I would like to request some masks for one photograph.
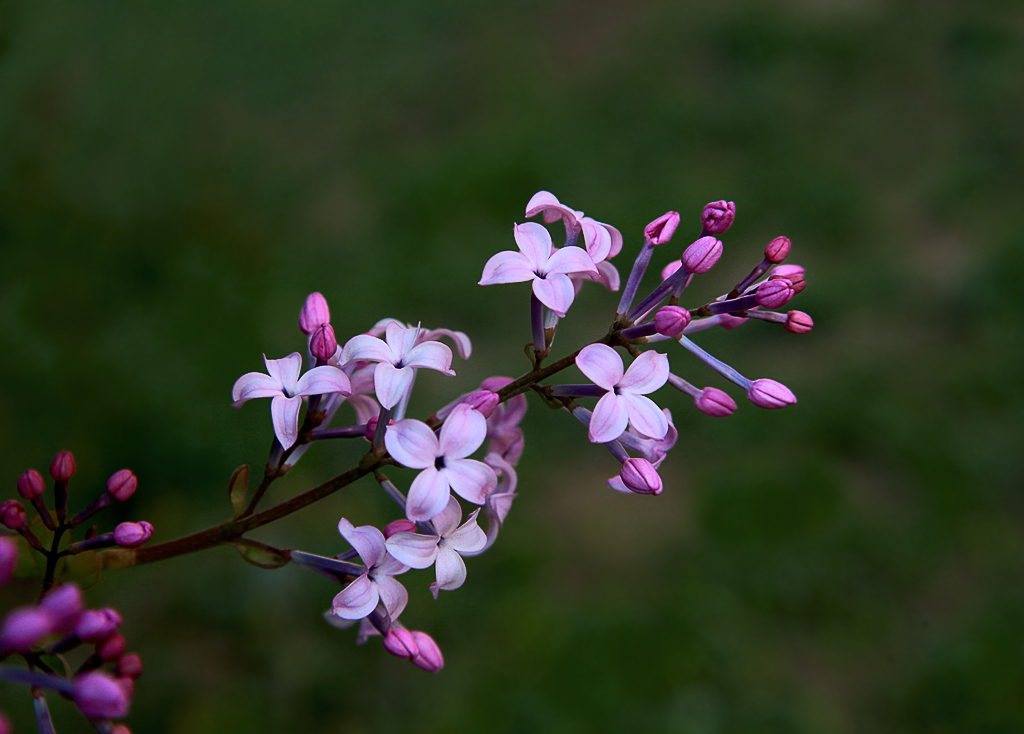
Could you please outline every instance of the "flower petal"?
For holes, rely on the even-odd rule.
[[[465,458],[477,450],[486,438],[487,431],[486,420],[480,412],[467,404],[459,404],[452,411],[441,428],[439,440],[439,450],[447,460]]]
[[[395,368],[392,364],[381,362],[377,366],[374,372],[374,382],[376,397],[384,408],[392,408],[399,403],[410,390],[416,373],[412,367]]]
[[[323,395],[335,393],[350,395],[352,391],[349,378],[341,369],[331,366],[324,365],[312,369],[305,373],[298,381],[295,387],[295,395]]]
[[[432,565],[437,554],[438,536],[421,534],[409,532],[400,532],[393,535],[386,540],[387,551],[397,560],[406,565],[418,569],[425,569]]]
[[[589,426],[589,440],[594,443],[604,443],[614,440],[625,431],[628,424],[628,409],[622,397],[609,392],[600,399],[594,409]]]
[[[247,401],[254,398],[271,397],[282,394],[282,387],[276,379],[266,374],[255,372],[250,372],[239,378],[233,386],[232,393],[233,407],[238,408]]]
[[[477,519],[480,510],[475,510],[465,524],[443,537],[443,545],[459,552],[471,553],[482,549],[486,543],[487,537],[485,532],[478,526]]]
[[[407,501],[406,512],[407,518],[415,522],[429,521],[444,509],[450,496],[450,487],[447,475],[447,470],[438,470],[431,466],[422,470],[412,482]]]
[[[298,396],[288,397],[279,394],[273,397],[271,404],[272,421],[276,437],[284,449],[290,448],[297,441],[299,411],[302,403],[302,398]]]
[[[517,245],[522,253],[532,265],[535,273],[542,273],[547,272],[549,258],[551,257],[553,248],[551,238],[546,228],[537,223],[529,222],[521,225],[514,225],[514,237]]]
[[[338,529],[343,538],[354,548],[364,563],[368,568],[376,565],[385,554],[385,544],[384,537],[380,530],[372,526],[364,526],[354,527],[347,519],[343,518],[339,521]]]
[[[584,273],[597,274],[597,268],[593,260],[584,249],[576,246],[567,246],[559,249],[549,258],[546,270],[546,274],[557,273]]]
[[[530,281],[534,276],[534,266],[521,252],[503,251],[492,256],[485,265],[479,285],[486,285]]]
[[[432,519],[432,523],[439,537],[445,537],[455,531],[461,521],[462,515],[462,511],[458,501],[453,497],[449,497],[448,503],[442,512]]]
[[[616,350],[606,344],[591,344],[581,350],[575,361],[577,366],[585,376],[595,384],[606,390],[613,390],[623,377],[623,365],[621,357]]]
[[[662,387],[667,380],[669,373],[669,361],[667,355],[662,354],[655,351],[646,351],[636,358],[627,370],[618,385],[622,391],[637,394],[648,394]]]
[[[396,620],[405,608],[408,601],[408,592],[402,584],[391,576],[377,576],[375,579],[381,600],[389,614],[392,621]]]
[[[443,548],[438,551],[435,567],[437,582],[431,585],[431,590],[437,599],[437,590],[453,590],[462,586],[467,576],[465,563],[459,554],[451,549]]]
[[[371,613],[377,605],[379,598],[378,586],[364,574],[357,578],[334,597],[332,604],[332,613],[342,619],[355,620],[362,619]]]
[[[575,290],[571,281],[567,275],[559,273],[554,273],[542,278],[536,278],[533,282],[533,292],[541,302],[560,317],[564,317],[575,297]]]
[[[393,458],[403,466],[414,469],[425,469],[433,466],[439,451],[437,438],[433,432],[426,424],[414,419],[402,419],[387,427],[385,435],[385,446]]]
[[[436,341],[425,341],[416,345],[402,356],[402,365],[414,368],[426,368],[438,371],[453,377],[456,373],[450,369],[453,359],[451,350],[448,346]]]
[[[356,361],[365,360],[392,363],[396,361],[395,356],[390,348],[382,339],[366,334],[361,334],[351,338],[343,347],[341,359],[342,364],[346,365]]]
[[[397,361],[404,361],[405,357],[415,344],[420,334],[420,329],[418,326],[414,327],[408,327],[396,321],[388,324],[386,327],[386,341]]]
[[[480,461],[469,459],[461,459],[447,463],[446,467],[441,471],[446,477],[453,491],[468,501],[478,505],[484,504],[487,496],[497,485],[497,476],[492,468]]]
[[[440,337],[445,336],[450,338],[456,346],[457,351],[462,359],[468,359],[472,353],[472,346],[469,337],[463,332],[451,330],[443,328],[437,328],[425,332],[421,337],[421,341],[435,341]]]
[[[663,412],[650,398],[640,395],[626,393],[620,396],[620,401],[625,404],[628,413],[629,423],[637,432],[645,436],[658,440],[665,438],[668,431],[668,422]]]
[[[298,352],[294,352],[286,357],[275,360],[268,360],[264,354],[264,359],[269,375],[280,384],[285,392],[294,394],[293,388],[301,371],[302,363],[302,357]]]

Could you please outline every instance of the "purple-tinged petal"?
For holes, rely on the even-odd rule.
[[[233,407],[237,408],[250,399],[277,396],[282,394],[282,387],[276,379],[266,374],[255,372],[250,372],[239,378],[234,385],[232,391]]]
[[[414,369],[407,367],[397,368],[390,364],[382,362],[378,364],[374,372],[375,392],[378,400],[384,408],[392,408],[399,403],[410,390],[414,379],[415,373]]]
[[[613,264],[607,261],[604,261],[597,264],[598,274],[595,280],[605,287],[610,291],[615,292],[619,290],[621,283],[619,272]]]
[[[549,223],[561,218],[571,218],[574,227],[577,223],[576,212],[560,202],[554,195],[547,191],[539,191],[531,198],[526,207],[525,216],[531,218],[542,213],[544,221]]]
[[[669,371],[669,361],[666,355],[653,351],[646,351],[634,360],[618,384],[622,391],[637,394],[648,394],[662,387],[668,379]]]
[[[492,256],[485,265],[479,285],[486,285],[529,281],[535,276],[534,265],[522,253],[510,251],[502,251]]]
[[[529,261],[533,267],[534,272],[545,272],[549,258],[551,258],[553,248],[550,234],[541,224],[529,222],[521,225],[514,225],[514,237],[517,245],[522,253]]]
[[[594,443],[604,443],[614,440],[625,431],[629,420],[628,410],[625,401],[619,396],[609,392],[599,400],[592,414],[588,433],[589,440]]]
[[[438,439],[430,428],[420,421],[413,419],[402,419],[387,427],[385,435],[385,446],[392,457],[403,466],[414,469],[425,469],[433,466],[436,458],[439,454]]]
[[[606,390],[612,390],[620,381],[623,377],[623,363],[621,357],[616,350],[606,344],[591,344],[581,350],[575,361],[576,365],[591,382]]]
[[[453,590],[462,586],[465,581],[467,573],[465,563],[459,554],[452,549],[442,548],[438,551],[435,567],[437,582],[431,585],[431,589],[437,599],[437,590]]]
[[[294,445],[297,439],[298,429],[298,419],[302,401],[300,396],[288,397],[279,394],[273,397],[271,404],[272,421],[275,434],[282,447],[287,449]]]
[[[486,420],[481,413],[470,406],[463,403],[456,406],[446,420],[440,431],[439,446],[441,452],[448,460],[465,458],[478,449],[485,439],[487,431]]]
[[[407,501],[406,511],[407,517],[415,522],[429,521],[444,509],[450,496],[450,487],[447,475],[447,470],[439,470],[431,466],[422,470],[412,482]]]
[[[386,542],[388,553],[403,564],[416,569],[425,569],[432,565],[437,554],[438,536],[420,534],[409,532],[398,532],[388,538]]]
[[[297,381],[302,368],[302,357],[298,352],[294,352],[283,358],[275,360],[267,359],[264,354],[264,359],[269,375],[276,380],[286,392],[291,392],[291,389]]]
[[[662,410],[650,399],[642,395],[630,394],[626,393],[620,396],[621,401],[625,404],[628,413],[629,423],[637,432],[644,436],[658,440],[664,439],[668,431],[668,422]]]
[[[357,578],[334,597],[332,604],[332,613],[342,619],[355,620],[362,619],[371,613],[377,605],[380,597],[377,584],[371,581],[365,574]]]
[[[468,359],[472,353],[472,346],[469,337],[463,332],[451,330],[443,328],[437,328],[429,331],[421,336],[421,340],[426,341],[435,341],[440,337],[445,336],[451,338],[459,354],[462,359]]]
[[[486,544],[487,538],[486,534],[476,522],[480,510],[475,510],[465,524],[451,532],[446,534],[443,541],[444,545],[460,552],[471,553],[481,550]]]
[[[385,554],[385,542],[383,534],[376,528],[370,525],[355,527],[346,519],[342,518],[339,522],[338,527],[339,533],[356,551],[364,563],[368,568],[377,564]]]
[[[462,459],[449,462],[442,472],[450,483],[451,489],[468,501],[478,505],[484,504],[488,494],[497,486],[497,476],[492,468],[480,461],[469,459]]]
[[[398,360],[404,360],[405,356],[413,347],[416,343],[420,333],[419,327],[407,327],[397,321],[386,325],[386,342]]]
[[[425,341],[416,345],[406,352],[402,358],[403,365],[408,367],[433,369],[449,376],[454,376],[455,372],[450,369],[452,362],[452,353],[449,347],[437,341]]]
[[[325,366],[316,367],[304,374],[299,380],[295,388],[295,394],[304,396],[337,393],[348,395],[352,392],[350,379],[340,368]]]
[[[575,290],[571,281],[568,276],[560,273],[549,274],[546,278],[538,278],[533,281],[533,292],[540,301],[552,311],[560,317],[564,317],[575,297]]]
[[[386,552],[381,559],[370,572],[371,577],[376,579],[382,576],[393,576],[402,574],[409,570],[408,566],[395,558]]]
[[[432,523],[439,537],[446,537],[456,530],[462,518],[462,512],[461,507],[458,502],[454,497],[449,497],[448,503],[442,512],[432,519]]]
[[[396,620],[404,610],[408,601],[408,593],[404,586],[398,581],[390,576],[380,576],[375,579],[377,584],[380,597],[392,621]]]
[[[395,361],[395,356],[389,346],[379,338],[364,333],[351,338],[342,349],[341,363],[345,365],[362,360],[391,363]]]
[[[545,274],[558,273],[568,274],[573,273],[584,273],[597,274],[597,267],[593,260],[586,250],[575,246],[567,246],[556,250],[548,260],[545,269]]]
[[[581,223],[584,240],[587,252],[595,263],[599,263],[609,258],[612,242],[610,232],[601,224],[589,217],[585,217]]]

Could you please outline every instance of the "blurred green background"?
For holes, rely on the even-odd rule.
[[[141,479],[136,498],[97,520],[150,519],[163,541],[225,519],[227,477],[239,463],[261,464],[272,433],[265,401],[230,409],[234,379],[304,345],[295,321],[307,292],[326,294],[340,340],[386,316],[467,331],[477,351],[454,380],[422,378],[411,410],[422,415],[491,374],[520,374],[528,331],[526,286],[475,287],[486,258],[512,246],[511,227],[540,188],[626,234],[625,274],[649,220],[672,208],[684,216],[671,257],[698,233],[701,206],[722,197],[738,203],[724,258],[694,295],[715,295],[747,271],[772,236],[789,234],[810,286],[793,305],[814,315],[816,330],[802,338],[760,322],[697,340],[746,374],[783,380],[801,400],[787,411],[758,411],[744,401],[730,420],[703,418],[682,395],[662,393],[682,436],[662,471],[668,487],[660,498],[617,495],[603,485],[615,462],[569,419],[532,404],[518,498],[497,546],[470,564],[466,586],[433,602],[428,571],[405,575],[412,599],[403,621],[436,637],[446,656],[446,670],[432,677],[320,621],[338,587],[296,568],[260,572],[226,548],[103,576],[88,602],[120,608],[129,645],[147,664],[128,722],[134,732],[690,732],[1015,732],[1024,730],[1024,501],[1022,490],[1024,200],[1024,7],[1013,1],[617,2],[146,2],[18,0],[0,4],[0,481],[12,497],[17,475],[67,447],[79,460],[71,500],[84,506],[114,470],[130,466]],[[394,513],[369,481],[256,534],[266,541],[332,555],[346,549],[335,522],[386,522]],[[345,444],[311,451],[269,497],[277,502],[350,466],[359,448]],[[589,287],[563,325],[556,346],[566,349],[602,334],[618,298]],[[0,705],[30,732],[28,693],[6,686]],[[673,369],[698,384],[727,385],[682,353]],[[85,721],[56,699],[57,731],[85,731]],[[34,593],[28,581],[5,589],[5,608]]]

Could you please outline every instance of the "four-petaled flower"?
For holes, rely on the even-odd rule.
[[[248,373],[237,380],[232,389],[233,406],[237,408],[252,398],[271,397],[272,420],[275,434],[283,448],[287,449],[296,443],[298,432],[298,418],[303,396],[325,395],[334,393],[351,394],[351,386],[348,376],[338,368],[326,365],[313,368],[300,377],[302,358],[297,351],[282,359],[272,360],[264,358],[268,374],[254,372]]]
[[[594,409],[589,425],[589,441],[596,443],[605,443],[618,438],[630,424],[635,431],[643,436],[656,439],[664,439],[668,430],[668,421],[659,407],[645,395],[658,389],[666,383],[669,372],[668,356],[652,351],[643,352],[624,373],[622,359],[614,349],[604,344],[592,344],[582,349],[576,359],[577,366],[594,384],[608,391],[600,399]]]
[[[514,236],[520,252],[506,251],[500,252],[491,257],[485,265],[479,285],[533,281],[533,292],[539,301],[560,317],[564,317],[575,296],[575,290],[569,275],[573,273],[586,273],[597,275],[598,271],[593,261],[586,251],[576,246],[554,248],[549,232],[541,225],[533,222],[514,226]]]
[[[465,458],[478,449],[486,437],[486,419],[470,405],[459,404],[452,411],[441,428],[439,437],[424,423],[414,419],[401,419],[386,428],[385,446],[393,458],[402,466],[421,470],[411,484],[406,508],[407,518],[416,522],[430,520],[439,514],[447,505],[452,490],[468,501],[481,506],[497,484],[497,477],[493,469],[483,462]]]
[[[473,553],[482,549],[487,541],[487,536],[477,523],[478,509],[473,512],[465,524],[459,525],[462,518],[462,510],[457,500],[450,496],[447,505],[432,521],[436,535],[426,535],[410,532],[397,532],[386,540],[387,551],[400,562],[413,568],[422,569],[435,565],[436,581],[429,586],[436,600],[439,590],[453,590],[462,586],[466,578],[466,566],[460,553]]]
[[[332,613],[338,617],[348,620],[358,620],[367,616],[382,602],[392,621],[398,618],[408,602],[408,593],[404,586],[393,577],[407,571],[409,567],[387,553],[383,533],[373,526],[354,527],[347,519],[343,518],[338,523],[339,534],[356,550],[367,569],[333,598]]]
[[[417,368],[432,369],[452,377],[456,373],[451,369],[452,353],[450,348],[440,342],[420,340],[421,332],[419,327],[406,328],[395,320],[386,325],[385,341],[368,334],[357,335],[348,341],[343,348],[341,360],[344,365],[363,360],[377,362],[373,375],[375,393],[382,406],[390,409],[397,405],[411,388]]]

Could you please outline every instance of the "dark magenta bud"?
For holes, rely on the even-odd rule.
[[[338,346],[334,330],[332,326],[328,323],[318,325],[312,334],[310,342],[310,352],[316,359],[322,362],[326,362],[334,356],[337,350]]]
[[[84,642],[94,643],[103,640],[115,632],[122,622],[121,617],[115,610],[107,608],[99,610],[85,610],[79,617],[75,625],[74,632],[77,637]]]
[[[6,536],[0,536],[0,586],[6,585],[11,579],[17,566],[18,557],[17,545],[14,539]]]
[[[764,253],[767,260],[773,263],[778,264],[783,262],[789,254],[791,247],[791,241],[786,236],[779,236],[772,240],[766,247]]]
[[[725,417],[731,415],[736,409],[736,403],[728,394],[718,388],[710,387],[706,387],[693,399],[697,408],[707,415],[713,417]]]
[[[135,548],[140,546],[149,540],[153,532],[153,527],[148,521],[141,521],[137,523],[133,522],[128,522],[122,523],[115,528],[114,533],[114,539],[116,544],[121,547],[128,548]]]
[[[118,633],[113,633],[96,645],[96,654],[105,662],[112,662],[118,660],[124,652],[126,645],[126,641],[124,637]]]
[[[804,279],[805,273],[804,268],[798,265],[783,264],[775,267],[772,271],[772,275],[785,277],[790,280],[793,285],[795,294],[798,294],[807,287]]]
[[[26,513],[23,506],[18,500],[8,500],[0,504],[0,523],[12,530],[18,530],[25,526]]]
[[[728,202],[724,201],[713,202],[706,205],[702,214],[702,225],[705,232],[711,234],[720,234],[728,230],[734,220],[735,214],[735,204],[732,202]]]
[[[130,469],[123,469],[114,473],[107,481],[106,487],[109,494],[119,501],[125,501],[131,497],[137,488],[137,479]]]
[[[677,228],[680,221],[680,216],[678,212],[670,211],[648,224],[645,230],[645,238],[654,245],[660,245],[669,241]]]
[[[780,308],[790,301],[795,293],[792,283],[788,278],[774,275],[758,286],[755,297],[758,304],[767,308]]]
[[[50,473],[52,478],[57,481],[68,481],[75,472],[76,468],[75,460],[73,455],[70,451],[62,450],[55,457],[50,467]]]
[[[389,538],[399,532],[416,532],[416,524],[409,520],[402,518],[389,523],[383,530],[384,538]]]
[[[74,627],[84,608],[84,602],[81,590],[73,584],[62,584],[50,590],[39,603],[38,608],[48,614],[52,621],[53,630],[62,633],[70,632]]]
[[[102,672],[90,672],[78,678],[75,682],[72,697],[82,714],[91,719],[121,718],[127,715],[129,710],[130,695],[119,682]]]
[[[30,501],[37,499],[42,496],[45,490],[45,484],[43,479],[39,473],[34,469],[30,469],[20,475],[17,481],[18,494],[25,500]]]
[[[682,258],[682,262],[689,272],[696,274],[706,273],[717,263],[723,252],[723,246],[721,241],[711,236],[705,236],[698,239],[685,250]]]
[[[687,309],[677,306],[665,306],[656,313],[654,319],[655,327],[658,333],[670,337],[674,337],[682,333],[689,324],[691,320],[691,314]]]
[[[444,662],[442,654],[438,646],[430,636],[420,631],[414,631],[411,633],[414,638],[419,652],[411,658],[413,663],[428,672],[436,672],[443,668]]]
[[[407,659],[412,659],[419,655],[419,648],[413,633],[403,628],[393,627],[383,636],[383,644],[386,650],[391,654],[397,657]]]
[[[11,611],[4,619],[0,628],[0,654],[11,651],[20,652],[26,652],[53,631],[53,621],[50,615],[44,611],[35,607],[24,607]]]
[[[663,487],[661,478],[650,461],[642,458],[628,458],[623,463],[619,476],[625,486],[634,493],[659,495],[662,491]]]
[[[794,310],[788,312],[784,328],[789,331],[796,334],[802,334],[810,332],[813,327],[813,319],[807,314],[803,312]]]
[[[318,292],[314,292],[309,295],[300,314],[299,322],[300,328],[305,334],[310,335],[322,324],[330,324],[330,312],[325,298]]]
[[[766,409],[776,409],[786,407],[797,402],[796,397],[787,387],[774,380],[764,378],[752,381],[748,393],[748,397],[752,403],[758,407]]]
[[[496,393],[488,390],[480,390],[469,394],[462,402],[466,403],[478,411],[486,418],[490,417],[499,404],[499,398]]]
[[[138,678],[143,672],[143,664],[139,655],[135,653],[130,653],[121,656],[118,661],[118,672],[120,676],[134,680]]]

